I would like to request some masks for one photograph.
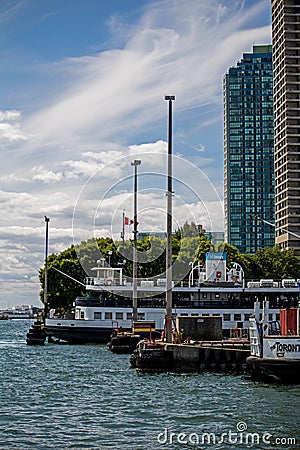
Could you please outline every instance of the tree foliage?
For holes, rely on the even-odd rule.
[[[81,242],[79,245],[71,247],[58,254],[50,254],[47,261],[48,271],[48,281],[47,304],[48,308],[54,308],[63,312],[71,310],[76,297],[85,294],[84,286],[61,274],[55,268],[84,284],[85,277],[94,275],[90,268],[95,267],[99,259],[104,258],[113,267],[123,267],[125,277],[132,278],[133,245],[132,241],[122,242],[115,242],[110,238],[99,238]],[[227,266],[230,270],[233,262],[238,263],[243,267],[246,280],[257,280],[265,278],[270,278],[276,280],[287,278],[300,279],[300,258],[294,255],[294,250],[282,250],[278,247],[261,249],[254,254],[241,254],[235,246],[224,243],[218,245],[226,254],[226,260]],[[175,232],[172,239],[172,257],[175,277],[179,280],[188,279],[191,262],[205,265],[206,253],[211,249],[211,243],[203,233],[199,233],[198,227],[194,224],[185,223],[183,227]],[[138,263],[138,278],[165,277],[166,240],[155,237],[147,237],[137,241]],[[40,292],[41,301],[44,301],[44,287],[45,266],[39,270],[39,278],[42,288]]]

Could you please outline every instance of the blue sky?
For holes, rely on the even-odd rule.
[[[58,252],[79,241],[94,236],[111,236],[117,240],[121,229],[121,217],[123,209],[132,217],[132,159],[142,159],[139,169],[139,230],[165,230],[165,184],[167,137],[167,103],[163,100],[166,93],[175,93],[173,130],[174,174],[174,228],[189,220],[201,224],[209,231],[223,230],[223,125],[222,80],[225,72],[256,44],[271,43],[271,9],[269,0],[109,0],[1,0],[0,5],[0,81],[1,85],[0,108],[0,197],[1,205],[0,234],[0,276],[1,282],[0,307],[23,303],[38,304],[39,287],[37,274],[44,257],[44,214],[50,217],[49,252]]]

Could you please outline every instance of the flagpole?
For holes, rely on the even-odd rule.
[[[48,302],[47,298],[48,292],[48,228],[50,219],[46,216],[44,216],[45,222],[45,261],[44,282],[44,324],[48,313]]]
[[[122,247],[124,253],[124,247],[125,231],[125,209],[123,209],[122,218],[123,218],[122,223]]]
[[[172,103],[175,99],[175,95],[166,95],[164,99],[168,101],[168,150],[167,169],[168,173],[167,178],[167,237],[166,260],[166,321],[165,325],[166,339],[167,344],[172,342],[172,197],[173,193],[172,184]]]
[[[137,321],[137,315],[138,317],[137,310],[137,231],[137,224],[138,226],[137,217],[137,167],[141,164],[141,160],[134,160],[131,164],[134,168],[134,215],[133,219],[134,225],[134,229],[133,233],[134,235],[133,258],[133,280],[132,284],[133,290],[133,303],[132,318],[133,322]]]

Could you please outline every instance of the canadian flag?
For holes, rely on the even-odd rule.
[[[127,217],[124,217],[124,223],[125,225],[129,225],[134,223],[135,222]]]
[[[127,218],[129,217],[124,217],[124,225],[129,225],[134,224],[134,220]],[[139,222],[136,222],[136,224],[139,224]]]

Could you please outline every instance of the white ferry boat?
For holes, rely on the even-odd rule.
[[[236,263],[231,270],[226,269],[226,258],[221,254],[210,254],[207,257],[205,270],[201,265],[192,268],[188,282],[172,282],[173,316],[196,316],[200,315],[221,316],[223,324],[223,333],[225,337],[232,335],[243,338],[248,334],[249,319],[253,312],[255,302],[262,302],[267,299],[270,306],[268,314],[269,321],[279,320],[280,308],[294,305],[299,295],[299,289],[296,280],[284,280],[278,283],[271,280],[261,280],[257,282],[249,282],[245,286],[242,268]],[[132,325],[132,281],[124,277],[122,268],[113,268],[105,266],[105,262],[99,261],[97,266],[92,269],[96,276],[86,278],[85,287],[88,296],[75,298],[75,311],[72,317],[58,317],[53,309],[45,320],[45,332],[53,340],[62,340],[71,343],[107,343],[113,330],[117,328],[130,332]],[[166,280],[159,278],[138,280],[137,292],[138,298],[138,321],[155,322],[155,327],[158,332],[164,329]],[[212,262],[217,259],[218,265]]]
[[[294,383],[300,384],[300,312],[299,308],[285,308],[280,310],[280,322],[269,322],[268,318],[269,314],[269,306],[267,300],[264,304],[262,317],[260,317],[258,310],[258,305],[256,305],[254,318],[250,318],[250,342],[251,356],[247,357],[247,362],[252,378],[259,381],[274,381]]]

